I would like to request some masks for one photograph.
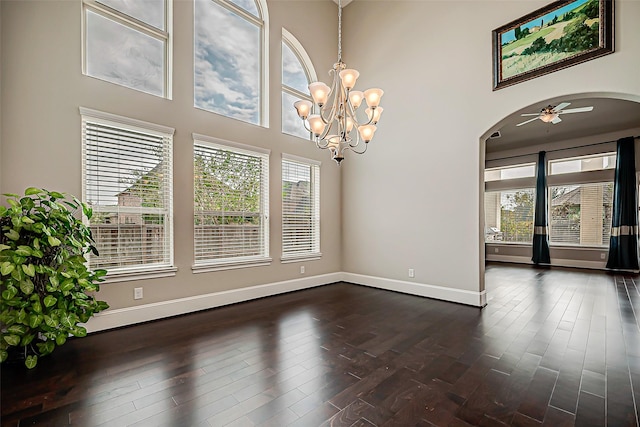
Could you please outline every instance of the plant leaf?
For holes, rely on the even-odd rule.
[[[33,313],[29,315],[29,326],[33,329],[37,328],[42,322],[43,322],[44,318],[42,314],[37,314]]]
[[[27,276],[31,277],[35,277],[35,266],[32,264],[27,265],[23,264],[22,265],[22,269]]]
[[[86,328],[85,328],[81,326],[77,326],[73,331],[73,335],[77,337],[86,337],[87,333]]]
[[[30,355],[26,357],[25,362],[25,366],[29,369],[33,369],[37,364],[38,360],[38,356],[36,355]]]
[[[34,292],[35,286],[31,280],[27,279],[27,280],[21,282],[20,284],[20,288],[22,292],[26,295],[30,295]],[[24,269],[24,264],[23,267]]]
[[[59,323],[58,322],[55,316],[52,316],[44,315],[44,321],[46,325],[52,328],[53,328],[57,327]]]
[[[47,295],[44,299],[44,304],[46,308],[51,307],[55,305],[57,301],[57,298],[52,295]]]
[[[15,251],[16,254],[20,256],[26,257],[31,256],[32,252],[31,248],[29,246],[23,245],[19,245]]]
[[[35,338],[35,334],[24,335],[21,341],[20,346],[23,347],[30,344],[33,340]]]
[[[14,270],[15,266],[11,262],[5,261],[4,263],[0,264],[0,274],[4,276],[8,275]]]
[[[8,335],[4,335],[3,338],[9,345],[14,346],[18,346],[20,342],[20,337],[16,335],[10,334]]]
[[[59,246],[61,243],[61,241],[57,238],[53,236],[49,235],[48,237],[48,241],[51,246]]]
[[[19,325],[15,324],[17,325],[12,325],[7,328],[7,332],[12,333],[10,334],[24,335],[28,330],[28,328],[24,325]]]
[[[14,229],[10,229],[6,234],[5,232],[5,236],[11,240],[17,241],[20,237],[19,233],[15,230]]]
[[[32,195],[34,195],[42,192],[42,190],[38,188],[34,187],[30,187],[26,189],[24,194],[27,196]]]
[[[66,341],[67,339],[67,335],[63,333],[59,333],[56,338],[56,344],[59,346],[63,345]]]
[[[73,320],[73,319],[70,313],[65,313],[61,316],[60,320],[61,324],[66,327],[69,328],[73,328],[74,325]]]
[[[23,216],[21,219],[21,222],[24,224],[33,224],[35,221],[31,219],[31,218],[27,216]]]

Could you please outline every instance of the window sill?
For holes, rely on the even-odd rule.
[[[289,263],[300,262],[320,260],[322,256],[322,253],[311,253],[313,254],[294,255],[281,257],[281,264]]]
[[[218,262],[199,263],[192,265],[192,271],[194,274],[227,270],[271,265],[272,258],[268,257],[263,258],[247,259]]]
[[[167,266],[165,267],[159,267],[140,269],[122,270],[118,270],[108,273],[103,284],[129,281],[151,279],[176,276],[177,267]]]

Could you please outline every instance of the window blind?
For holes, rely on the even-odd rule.
[[[259,152],[195,139],[194,144],[194,232],[195,264],[236,263],[247,263],[264,260],[268,257],[269,230],[268,225],[268,153]]]
[[[86,114],[86,109],[82,119],[83,141],[83,199],[93,210],[90,226],[100,256],[89,257],[90,268],[105,268],[110,271],[126,270],[156,266],[171,266],[173,262],[172,193],[172,134],[158,131],[102,119]]]
[[[611,227],[613,188],[613,182],[556,186],[550,187],[550,243],[591,246],[608,246]]]
[[[283,258],[320,255],[320,238],[319,227],[320,219],[319,207],[320,203],[319,196],[319,165],[314,163],[307,163],[303,161],[283,158],[282,163],[282,248]]]

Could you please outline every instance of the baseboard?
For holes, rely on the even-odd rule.
[[[109,309],[92,317],[85,326],[89,333],[106,330],[198,311],[275,295],[283,293],[325,285],[343,280],[343,273],[333,273],[243,288],[195,296],[119,309]]]
[[[350,283],[452,302],[479,307],[485,306],[487,302],[486,291],[478,292],[417,283],[342,272],[328,274],[272,283],[172,300],[117,309],[109,309],[94,316],[84,325],[89,333],[107,330],[199,311],[251,300],[343,281]]]
[[[376,277],[350,273],[343,273],[343,280],[351,283],[404,293],[419,296],[459,303],[479,307],[484,307],[487,303],[486,291],[471,291],[426,284]]]
[[[558,259],[552,258],[550,266],[580,268],[591,269],[606,270],[606,261],[592,261],[569,259]],[[487,255],[486,260],[489,261],[504,262],[534,265],[530,257],[499,255]]]

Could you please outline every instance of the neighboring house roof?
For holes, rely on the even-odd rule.
[[[581,187],[577,187],[551,200],[551,206],[558,206],[566,204],[571,205],[581,205]],[[603,200],[612,200],[612,186],[604,186]]]

